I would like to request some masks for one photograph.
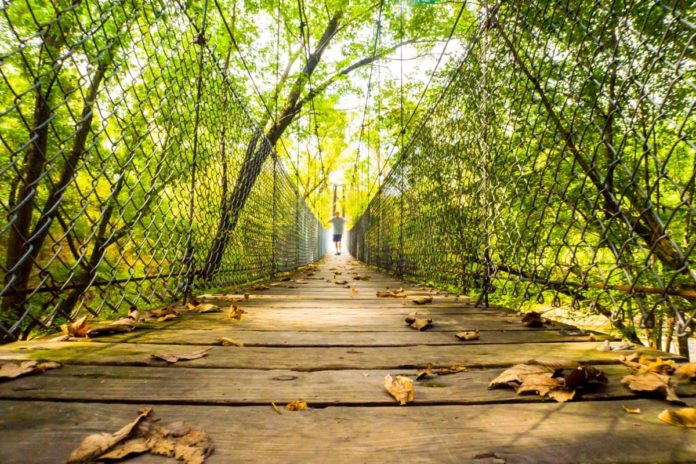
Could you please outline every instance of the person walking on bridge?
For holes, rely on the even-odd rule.
[[[341,252],[341,243],[345,218],[341,217],[339,211],[335,211],[334,216],[330,221],[333,225],[333,241],[335,245],[335,254],[340,256]]]

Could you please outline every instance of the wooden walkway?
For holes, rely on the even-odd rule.
[[[436,294],[432,305],[418,306],[400,299],[376,298],[376,291],[400,286],[417,294],[427,291],[354,263],[348,257],[327,257],[314,273],[298,271],[292,278],[306,280],[305,284],[282,283],[266,290],[252,291],[250,300],[238,303],[246,312],[241,321],[227,319],[226,313],[189,314],[125,334],[78,342],[30,342],[0,347],[0,359],[57,359],[64,367],[0,384],[0,463],[61,463],[86,435],[101,431],[114,432],[135,417],[139,405],[151,406],[163,421],[185,420],[210,433],[217,448],[209,463],[264,462],[304,463],[415,462],[489,463],[655,462],[696,461],[696,431],[665,425],[656,416],[670,404],[658,399],[639,399],[619,381],[629,370],[617,363],[618,354],[596,350],[604,338],[559,325],[538,329],[525,328],[516,314],[499,309],[483,309],[445,294]],[[602,365],[610,384],[561,405],[535,396],[519,396],[511,389],[487,390],[489,381],[511,365],[532,360],[572,360]],[[415,382],[415,402],[399,407],[383,388],[385,374],[415,375],[416,369],[431,363],[437,366],[465,364],[470,370]],[[208,346],[212,348],[204,358],[171,364],[151,359],[151,354],[188,352]],[[420,333],[406,326],[403,319],[413,311],[427,312],[434,321],[433,328]],[[276,413],[270,402],[281,406],[298,398],[309,402],[310,410]],[[478,341],[459,342],[453,333],[468,329],[482,330]],[[680,387],[680,394],[692,405],[696,384]],[[244,342],[244,347],[216,345],[220,336]],[[168,462],[148,454],[128,462]],[[334,271],[341,272],[352,288],[334,283]],[[625,413],[623,406],[642,410],[639,415]],[[369,276],[371,280],[353,280],[353,272]],[[216,302],[227,309],[229,301]]]

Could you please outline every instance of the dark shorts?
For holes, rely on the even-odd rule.
[[[340,242],[342,238],[342,234],[334,234],[333,237],[333,242]]]

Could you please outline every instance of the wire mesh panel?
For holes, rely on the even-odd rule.
[[[129,1],[87,2],[56,0],[52,2],[1,2],[0,7],[0,77],[0,202],[5,212],[0,220],[1,287],[0,333],[4,342],[24,335],[37,326],[49,327],[84,310],[94,314],[186,298],[194,289],[241,283],[315,260],[323,253],[320,227],[306,228],[303,224],[317,224],[259,128],[249,115],[224,71],[229,60],[221,60],[207,43],[198,14],[195,21],[181,3],[166,1]]]
[[[629,1],[601,2],[577,0],[569,1],[502,2],[478,7],[479,27],[466,42],[466,50],[439,98],[402,152],[390,175],[352,231],[351,249],[361,260],[414,277],[457,286],[460,290],[511,304],[530,301],[577,310],[587,309],[608,316],[626,337],[637,340],[637,328],[659,329],[669,338],[691,332],[696,305],[695,232],[696,149],[694,140],[696,89],[694,85],[696,27],[693,7],[682,1]]]

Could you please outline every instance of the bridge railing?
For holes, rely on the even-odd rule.
[[[195,289],[238,284],[314,261],[324,253],[323,231],[235,90],[238,84],[226,72],[230,59],[218,56],[202,29],[201,14],[170,0],[124,2],[26,1],[0,4],[0,124],[0,267],[0,338],[5,341],[25,336],[35,327],[51,327],[85,312],[97,315],[184,299]],[[264,153],[259,162],[240,175],[241,161],[252,152]]]
[[[548,2],[504,2],[477,10],[479,26],[466,42],[464,55],[451,72],[445,88],[399,154],[394,167],[351,232],[351,252],[361,260],[412,278],[434,282],[476,296],[482,304],[490,299],[513,307],[526,302],[604,314],[629,338],[635,340],[647,333],[653,344],[668,348],[672,336],[692,333],[696,308],[696,208],[696,160],[694,104],[696,100],[696,28],[693,7],[683,2]]]

